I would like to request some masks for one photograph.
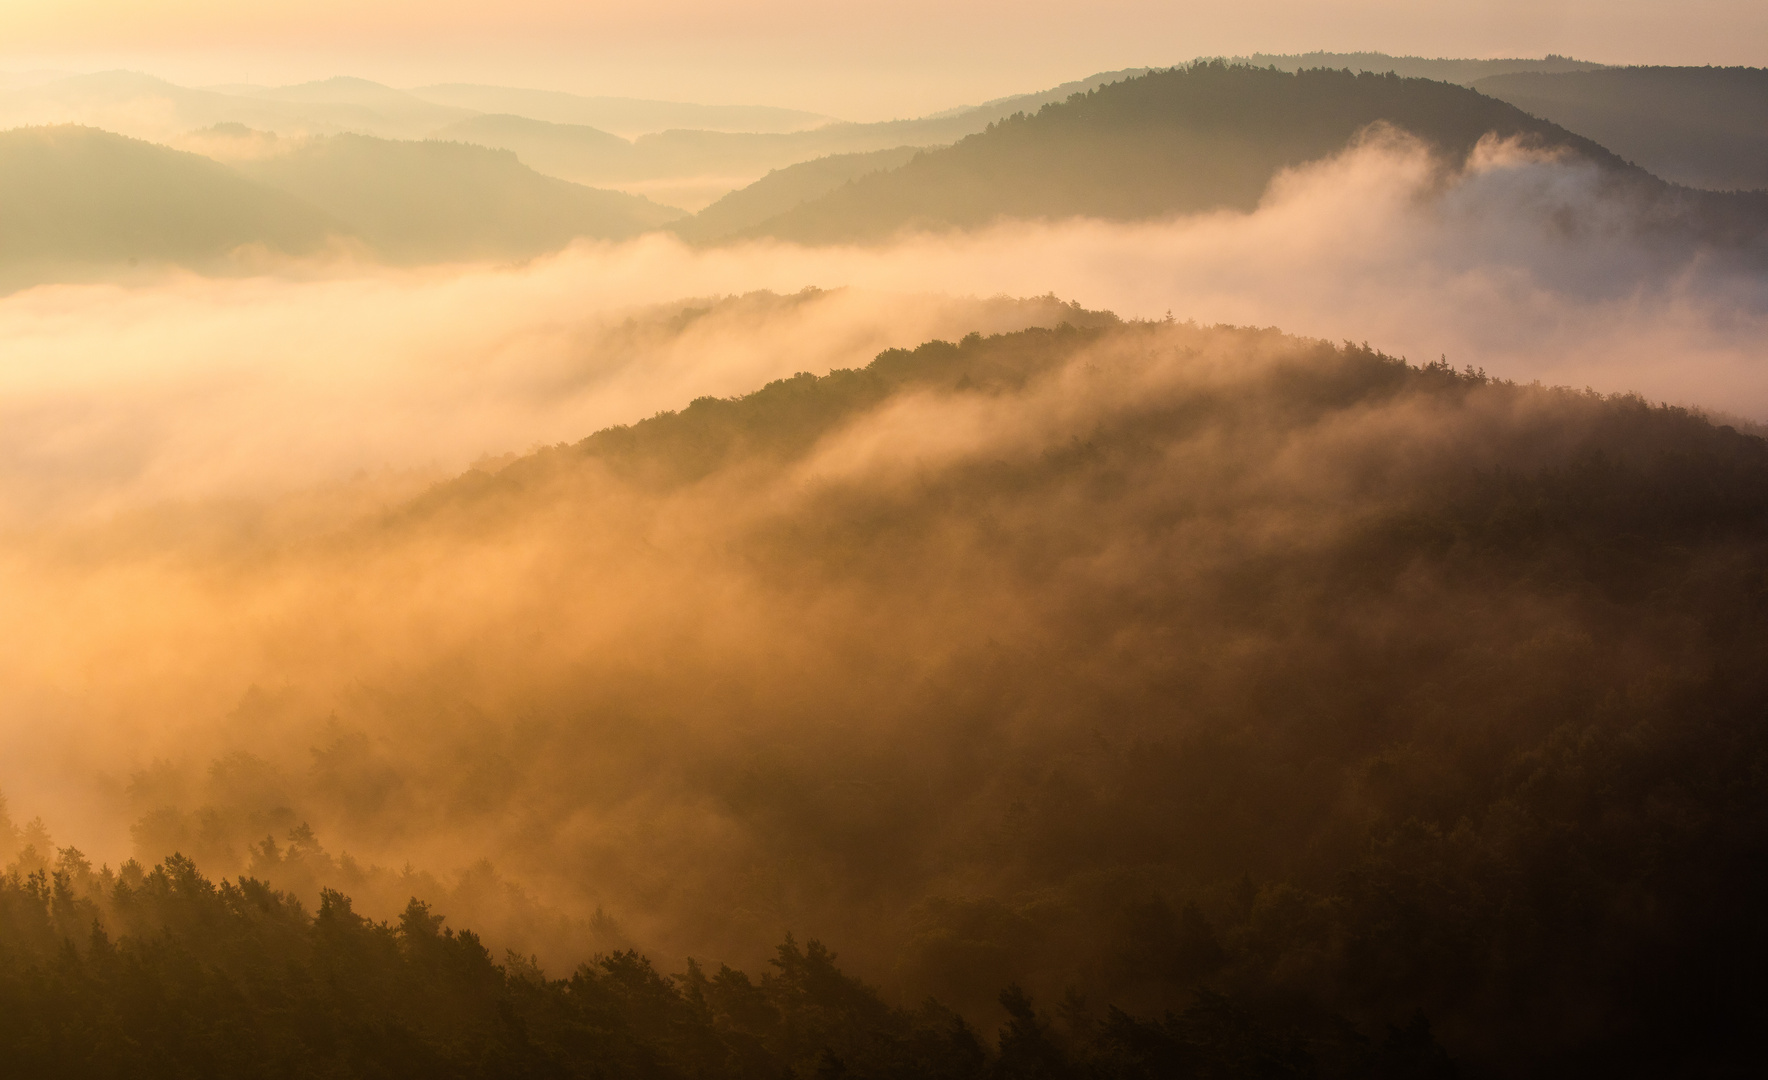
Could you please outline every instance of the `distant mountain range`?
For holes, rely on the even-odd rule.
[[[659,227],[682,214],[635,196],[585,187],[535,173],[509,153],[452,143],[396,141],[344,134],[300,141],[288,151],[231,168],[211,159],[92,128],[53,125],[0,132],[0,288],[85,277],[123,266],[173,264],[204,270],[226,269],[229,258],[242,249],[309,256],[337,243],[355,245],[386,261],[407,263],[530,256],[562,247],[578,237],[620,239]]]
[[[472,115],[472,111],[428,102],[407,93],[361,79],[338,78],[283,88],[233,87],[195,90],[136,72],[116,71],[69,76],[0,91],[0,127],[77,123],[163,143],[184,132],[227,122],[287,135],[351,132],[394,138],[419,138],[450,122]]]
[[[1254,54],[1242,57],[1225,58],[1227,63],[1271,67],[1290,72],[1319,68],[1378,74],[1391,73],[1401,76],[1470,85],[1480,79],[1514,73],[1569,73],[1603,69],[1605,65],[1553,55],[1540,59],[1509,58],[1501,59],[1466,59],[1395,56],[1377,52],[1338,53],[1318,51],[1298,54]]]
[[[510,113],[550,122],[593,125],[627,137],[673,128],[760,132],[801,130],[829,123],[833,118],[796,110],[741,106],[713,106],[461,84],[401,90],[360,78],[339,77],[277,88],[238,84],[191,89],[137,71],[113,71],[88,74],[32,73],[0,80],[0,127],[76,122],[154,139],[219,123],[237,123],[286,135],[353,133],[399,138],[420,138],[451,122],[483,113]]]
[[[551,123],[592,127],[626,138],[669,129],[695,129],[726,132],[783,133],[806,130],[837,122],[833,117],[800,110],[763,106],[707,105],[618,97],[586,96],[562,92],[472,84],[440,84],[413,89],[410,94],[433,103],[484,114],[508,114]]]
[[[876,152],[900,147],[945,145],[986,129],[990,123],[1147,70],[1132,69],[1095,75],[1042,92],[1004,98],[919,119],[864,123],[834,122],[813,129],[784,132],[739,132],[682,128],[645,134],[629,141],[585,125],[545,122],[514,114],[475,116],[438,129],[434,137],[511,150],[539,170],[584,184],[621,187],[695,209],[772,171],[826,156]]]
[[[347,225],[383,257],[401,262],[524,257],[559,249],[575,238],[625,239],[682,217],[682,212],[626,193],[589,188],[535,172],[508,152],[450,142],[385,140],[361,135],[343,134],[304,141],[293,151],[239,164],[241,173],[301,199]]]
[[[360,134],[392,139],[435,138],[515,151],[536,171],[589,186],[612,186],[697,208],[778,169],[823,156],[952,143],[1000,118],[1142,70],[1100,74],[1037,93],[1008,97],[919,119],[857,125],[807,111],[755,106],[714,106],[467,84],[444,84],[403,91],[359,78],[341,77],[282,87],[241,85],[189,88],[128,70],[76,75],[40,73],[0,81],[0,128],[77,123],[152,141],[206,150],[190,134],[228,123],[285,136]]]
[[[225,120],[180,138],[226,164],[88,127],[39,127],[0,133],[0,278],[10,285],[65,276],[73,266],[168,262],[203,267],[241,247],[305,255],[340,240],[393,263],[530,257],[584,237],[620,239],[665,226],[698,244],[762,236],[808,243],[877,241],[907,229],[965,229],[1002,219],[1096,218],[1126,220],[1255,205],[1278,170],[1337,153],[1371,123],[1390,122],[1454,158],[1489,133],[1518,137],[1593,161],[1649,204],[1654,229],[1722,245],[1757,244],[1768,221],[1768,193],[1729,196],[1672,186],[1658,176],[1722,187],[1755,187],[1768,151],[1768,74],[1756,69],[1600,68],[1554,59],[1464,85],[1395,75],[1205,63],[1158,71],[1106,73],[1057,88],[923,119],[778,132],[665,131],[630,140],[598,128],[507,114],[478,115],[362,80],[340,79],[270,90],[187,91],[135,75],[52,78],[0,95],[10,104],[46,88],[80,88],[103,100],[144,85],[190,117],[221,115],[241,101],[272,119],[315,106],[336,116],[373,114],[386,128],[421,127],[443,118],[438,140],[403,140],[352,132],[288,137]],[[697,216],[637,193],[702,185]]]

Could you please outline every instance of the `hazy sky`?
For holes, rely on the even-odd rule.
[[[1176,63],[1199,55],[1362,49],[1435,56],[1538,56],[1551,52],[1618,63],[1768,64],[1768,5],[1756,0],[1496,0],[1451,3],[1395,0],[1241,0],[1237,4],[1154,0],[907,0],[840,4],[821,0],[655,0],[640,5],[627,0],[303,0],[0,0],[0,70],[137,68],[185,82],[288,82],[350,72],[403,86],[443,80],[490,81],[598,93],[797,106],[860,119],[912,114],[1046,86],[1101,70]]]

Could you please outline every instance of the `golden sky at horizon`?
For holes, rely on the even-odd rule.
[[[491,81],[585,92],[795,106],[864,119],[906,115],[1049,85],[1102,70],[1177,63],[1202,55],[1329,50],[1444,56],[1538,56],[1553,52],[1616,63],[1768,64],[1768,5],[1756,0],[1490,0],[1484,3],[1403,2],[1399,0],[1246,0],[1234,6],[1165,0],[967,0],[914,0],[836,5],[823,0],[654,0],[647,4],[545,0],[307,0],[298,4],[260,0],[0,0],[0,70],[135,68],[184,82],[290,82],[350,73],[402,86],[439,81]]]

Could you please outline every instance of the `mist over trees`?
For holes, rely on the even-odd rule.
[[[1706,1076],[1748,1073],[1768,1014],[1758,972],[1768,961],[1768,430],[1751,420],[1252,327],[1123,317],[1049,296],[987,299],[983,284],[1096,264],[1194,296],[1282,293],[1447,331],[1455,304],[1542,345],[1661,358],[1693,401],[1761,383],[1751,330],[1768,317],[1768,191],[1748,188],[1758,71],[1310,54],[1124,71],[911,120],[852,125],[803,110],[691,105],[451,83],[406,91],[359,79],[191,90],[128,73],[27,80],[0,93],[0,119],[79,112],[168,125],[181,150],[69,123],[0,131],[0,292],[74,281],[5,298],[0,325],[21,341],[0,388],[0,705],[10,802],[0,796],[0,1063],[36,1076],[1150,1079],[1172,1077]],[[825,276],[861,285],[780,295],[748,282]]]
[[[682,216],[679,210],[622,192],[597,190],[539,174],[509,153],[451,142],[382,140],[360,135],[337,135],[303,142],[285,152],[238,164],[244,174],[294,195],[345,222],[379,254],[398,263],[529,256],[557,250],[577,238],[626,239]]]
[[[1641,216],[1723,245],[1756,243],[1768,226],[1768,203],[1701,192],[1676,191],[1590,139],[1463,86],[1423,79],[1322,69],[1298,71],[1202,62],[1124,80],[1045,107],[1035,114],[1015,115],[949,148],[930,150],[900,169],[864,178],[750,230],[751,234],[815,243],[884,239],[903,231],[969,228],[1004,219],[1094,218],[1128,221],[1176,214],[1253,209],[1278,171],[1331,156],[1373,125],[1390,125],[1432,146],[1450,169],[1459,167],[1483,138],[1509,139],[1595,164],[1612,177],[1617,190],[1638,201]]]
[[[0,287],[5,288],[38,280],[110,272],[142,260],[221,266],[236,249],[253,244],[294,255],[322,252],[331,236],[348,233],[347,226],[310,204],[250,180],[208,158],[85,127],[26,127],[0,133]]]
[[[886,352],[866,369],[796,377],[469,474],[334,542],[270,557],[257,574],[308,583],[350,660],[304,649],[283,690],[244,701],[232,723],[256,748],[202,769],[136,777],[138,882],[172,850],[202,849],[212,872],[253,876],[204,900],[219,926],[273,924],[295,944],[329,933],[314,837],[278,839],[300,821],[349,849],[368,842],[494,853],[501,870],[556,905],[585,885],[659,971],[761,964],[788,931],[827,943],[889,1003],[936,998],[983,1035],[936,1051],[1002,1075],[1162,1075],[1203,1046],[1238,1046],[1223,1075],[1364,1074],[1383,1052],[1494,1075],[1537,1069],[1647,1074],[1748,1060],[1760,1000],[1748,986],[1764,944],[1753,928],[1762,897],[1762,550],[1768,523],[1768,443],[1676,408],[1504,381],[1262,331],[1130,323],[1076,311],[1071,326]],[[953,1020],[865,1005],[876,1020],[843,1020],[781,1057],[805,1075],[825,1048],[848,1069],[884,1076]],[[418,655],[347,645],[382,616],[328,600],[339,573],[377,582],[375,612],[466,629]],[[55,915],[55,861],[41,847],[10,884],[21,927]],[[394,986],[411,977],[409,931],[363,925],[356,933]],[[499,975],[475,942],[447,946],[494,1001],[533,979],[512,959]],[[40,936],[28,955],[104,956],[80,908],[79,931]],[[398,999],[342,1009],[443,1040]],[[674,982],[645,982],[658,1010],[695,1007],[693,969]],[[845,1049],[849,1022],[897,1033],[877,1058]],[[187,864],[167,863],[159,889],[211,896]],[[252,986],[250,970],[214,960],[188,978]],[[357,875],[387,903],[416,880]],[[318,921],[268,893],[296,887]],[[77,895],[115,895],[122,871]],[[335,675],[359,690],[312,695]]]
[[[763,131],[672,129],[626,138],[589,126],[513,114],[477,114],[364,80],[341,78],[289,87],[189,91],[124,72],[64,79],[12,92],[18,116],[78,114],[105,120],[170,110],[178,118],[238,117],[165,136],[299,202],[280,199],[189,157],[91,129],[48,127],[8,132],[1,177],[15,224],[0,260],[13,287],[38,281],[101,278],[142,262],[223,273],[268,264],[266,258],[344,251],[397,264],[535,257],[584,238],[621,240],[666,227],[697,244],[768,237],[812,244],[884,241],[908,231],[973,229],[1005,220],[1095,219],[1129,221],[1255,207],[1280,171],[1334,156],[1374,130],[1400,130],[1429,146],[1452,173],[1483,138],[1504,139],[1603,170],[1610,199],[1649,243],[1759,258],[1768,224],[1768,194],[1693,190],[1665,183],[1646,169],[1709,187],[1762,187],[1749,130],[1757,70],[1597,69],[1549,60],[1480,82],[1548,120],[1461,85],[1395,75],[1307,68],[1295,72],[1213,61],[1164,70],[1104,73],[1057,88],[914,120]],[[587,99],[458,87],[466,100],[535,108],[549,116],[586,116]],[[431,124],[432,139],[389,139],[373,133],[417,131]],[[276,110],[313,108],[323,121]]]

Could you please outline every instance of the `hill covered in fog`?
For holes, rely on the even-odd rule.
[[[949,148],[930,151],[900,169],[864,178],[758,228],[768,235],[810,242],[882,238],[905,228],[973,227],[1001,218],[1092,217],[1121,220],[1222,209],[1252,209],[1278,170],[1335,154],[1371,124],[1386,123],[1422,139],[1451,161],[1459,163],[1488,134],[1570,153],[1620,173],[1630,167],[1596,143],[1470,89],[1435,81],[1323,70],[1294,73],[1218,64],[1203,64],[1131,78],[1002,122]]]
[[[396,141],[357,135],[341,135],[305,140],[284,152],[238,163],[245,175],[298,197],[342,221],[384,257],[404,262],[529,256],[559,249],[575,238],[624,239],[655,228],[682,215],[680,211],[637,196],[589,188],[540,174],[519,161],[514,154],[459,143]]]
[[[1521,72],[1483,78],[1473,84],[1477,90],[1589,137],[1623,157],[1672,182],[1716,190],[1751,190],[1768,188],[1768,69],[1737,67],[1618,67],[1586,72]]]
[[[835,122],[835,118],[801,110],[762,106],[712,105],[607,96],[589,96],[563,92],[479,84],[447,83],[414,88],[409,93],[425,100],[486,115],[512,115],[553,124],[594,127],[627,139],[662,130],[685,129],[755,133],[779,133],[811,129]]]
[[[208,158],[89,128],[62,126],[13,129],[0,133],[0,281],[0,287],[44,279],[109,272],[146,262],[214,267],[242,246],[298,255],[318,253],[333,236],[350,236],[350,227],[309,203],[246,177]]]
[[[471,112],[431,102],[367,80],[343,77],[284,87],[233,86],[210,88],[184,87],[151,75],[127,70],[63,76],[0,90],[0,126],[79,123],[162,142],[184,131],[228,122],[287,135],[323,134],[347,131],[394,138],[415,138]]]
[[[87,127],[20,128],[0,134],[0,287],[92,278],[173,264],[205,272],[233,272],[269,255],[310,256],[333,247],[397,262],[526,257],[556,250],[578,238],[624,239],[682,217],[681,212],[633,195],[588,188],[539,174],[508,153],[460,144],[394,141],[351,135],[280,141],[239,128],[204,133],[212,145],[249,144],[254,152],[229,166],[208,158]]]
[[[641,1047],[656,1075],[692,1075],[694,1055],[754,1047],[759,1070],[830,1054],[856,1075],[980,1075],[1024,1048],[1097,1076],[1161,1076],[1204,1051],[1278,1056],[1288,1075],[1365,1075],[1391,1024],[1427,1065],[1433,1038],[1476,1073],[1664,1071],[1753,1055],[1751,974],[1768,953],[1756,931],[1768,837],[1762,791],[1768,447],[1758,436],[1640,399],[1528,386],[1265,331],[1135,322],[1074,310],[1069,326],[884,352],[867,368],[793,377],[473,471],[334,539],[246,548],[227,561],[226,610],[293,601],[267,633],[284,648],[231,718],[244,745],[180,783],[170,762],[133,778],[137,846],[150,864],[187,843],[299,897],[365,876],[359,863],[320,851],[307,820],[334,846],[494,852],[503,871],[554,898],[591,896],[659,966],[606,957],[561,986],[513,956],[498,971],[475,940],[442,946],[421,906],[396,928],[362,923],[333,895],[316,919],[254,884],[215,896],[186,863],[106,877],[64,857],[68,900],[11,895],[1,930],[47,986],[98,986],[160,1002],[158,986],[215,986],[215,1033],[258,1030],[226,1019],[319,956],[378,972],[374,986],[431,986],[466,1027],[432,1026],[401,995],[311,996],[312,1032],[385,1019],[437,1054],[492,1052],[520,1017],[528,1054],[563,1064],[585,1045]],[[890,1013],[825,969],[825,1027],[794,1029],[796,991],[720,974],[719,990],[654,972],[765,958],[788,930],[825,941],[890,1001],[937,999],[991,1031],[1008,1001],[1008,1032],[991,1047],[916,1039],[960,1030],[950,1012]],[[109,924],[141,972],[168,963],[138,943],[208,925],[164,979],[111,982],[92,919]],[[76,963],[40,924],[66,907]],[[258,933],[293,964],[259,970]]]

